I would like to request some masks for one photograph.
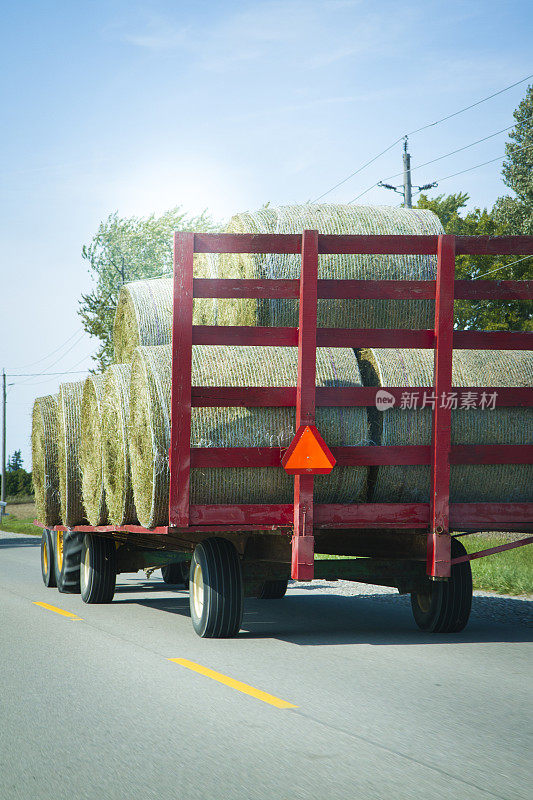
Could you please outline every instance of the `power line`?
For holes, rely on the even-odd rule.
[[[51,376],[55,376],[67,374],[77,374],[86,373],[86,370],[67,370],[69,371],[53,372],[31,373],[5,373],[12,377],[32,377]]]
[[[524,78],[472,104],[442,118],[434,122],[421,127],[406,135],[412,135],[437,125],[452,118],[485,102],[532,78],[533,74],[530,74]]]
[[[479,105],[517,86],[533,77],[533,73],[516,82],[476,102],[442,118],[400,136],[386,148],[342,180],[310,202],[312,203],[316,202],[349,180],[394,147],[398,143],[407,136],[410,136],[435,126]]]
[[[359,168],[315,199],[310,202],[315,203],[323,197],[331,192],[349,180],[383,155],[394,147],[398,143],[402,140],[403,137],[398,137],[392,144],[382,151],[365,163]]]
[[[504,156],[497,157],[468,168],[444,177],[436,179],[439,183],[445,180],[467,172],[497,161],[500,161]],[[532,149],[533,145],[528,145],[517,149],[513,151],[514,154],[523,150]]]
[[[447,176],[436,179],[435,183],[439,183],[445,180],[489,164],[503,159],[506,155],[503,155],[481,163],[460,171]],[[380,181],[374,183],[354,198],[347,203],[349,204],[353,203],[358,199],[367,193],[372,189],[379,185]],[[533,145],[528,145],[512,151],[515,153],[524,150],[530,149]]]
[[[499,267],[474,278],[473,280],[477,280],[495,272],[515,265],[516,264],[533,257],[532,255],[528,255],[521,258],[510,263],[505,264]]]
[[[516,123],[511,125],[494,133],[475,141],[457,149],[414,167],[411,171],[412,172],[450,156],[463,151],[471,147],[495,137],[500,134],[509,130],[514,127]],[[384,181],[390,180],[403,174],[404,173],[400,172],[382,179]]]
[[[61,344],[45,356],[33,362],[31,362],[23,366],[22,368],[30,367],[47,360],[49,358],[54,355],[73,339],[79,332],[83,330],[81,326]]]
[[[70,347],[58,358],[50,364],[48,365],[48,369],[54,366],[58,363],[70,352],[80,343],[84,336],[85,332],[86,331],[82,331],[80,335],[76,338]],[[40,373],[32,373],[28,374],[29,376],[44,375],[52,373],[42,372]],[[72,366],[78,366],[76,364]]]

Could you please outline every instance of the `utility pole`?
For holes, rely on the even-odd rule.
[[[404,174],[404,189],[403,193],[404,199],[404,207],[408,208],[412,208],[412,189],[411,176],[410,155],[407,150],[408,144],[408,137],[406,136],[404,140],[403,166]]]
[[[3,400],[2,407],[2,441],[1,456],[2,460],[1,469],[2,484],[1,485],[1,502],[5,503],[6,489],[6,402],[7,398],[6,385],[6,374],[4,369],[2,372],[2,396]],[[0,512],[0,520],[2,517],[2,513],[5,506],[2,506]]]
[[[407,208],[412,208],[412,192],[411,169],[411,157],[408,151],[408,137],[404,136],[403,159],[403,186],[396,186],[379,181],[377,185],[382,188],[388,189],[403,195],[403,206]],[[438,186],[437,182],[433,182],[425,185],[414,187],[421,191],[427,190]]]

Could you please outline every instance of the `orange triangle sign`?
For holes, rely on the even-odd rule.
[[[315,425],[306,425],[300,427],[281,461],[283,467],[288,474],[307,474],[311,475],[320,474],[329,474],[335,465],[336,461]]]

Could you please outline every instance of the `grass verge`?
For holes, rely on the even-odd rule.
[[[33,524],[33,520],[20,520],[9,517],[3,520],[2,524],[0,524],[0,531],[34,535],[41,536],[41,529]]]
[[[471,561],[474,588],[510,595],[533,594],[533,544],[521,547]],[[462,542],[469,553],[498,546],[505,543],[501,537],[481,536],[462,536]]]
[[[471,563],[474,589],[496,592],[500,594],[517,595],[526,595],[533,594],[533,544],[474,560]],[[510,539],[501,535],[473,535],[460,538],[468,553],[471,553],[500,546]],[[316,559],[326,559],[345,558],[345,556],[337,556],[317,554]],[[525,538],[525,534],[516,538]]]

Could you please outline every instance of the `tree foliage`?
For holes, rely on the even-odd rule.
[[[33,493],[32,477],[32,473],[27,471],[22,467],[23,461],[20,450],[16,450],[11,457],[8,458],[6,466],[6,496],[10,497],[21,496],[26,496]]]
[[[494,209],[494,216],[502,231],[509,234],[533,235],[533,84],[527,90],[525,98],[519,105],[514,114],[517,123],[509,135],[511,141],[506,144],[506,155],[502,171],[505,185],[513,191],[515,196],[505,196],[497,200]]]
[[[78,311],[86,332],[100,340],[100,346],[93,357],[101,371],[113,360],[112,333],[114,313],[119,290],[124,282],[144,278],[156,277],[172,271],[172,235],[175,230],[211,231],[217,229],[212,220],[205,212],[196,216],[190,216],[177,207],[166,212],[161,216],[152,215],[146,218],[133,217],[121,218],[116,211],[102,222],[91,242],[82,248],[82,256],[87,262],[96,284],[94,290],[82,296]]]
[[[440,219],[446,232],[457,235],[476,235],[533,234],[533,93],[530,86],[525,99],[515,113],[517,124],[509,136],[516,141],[506,145],[507,156],[503,169],[505,183],[516,192],[516,197],[499,198],[492,210],[476,208],[469,212],[461,214],[469,198],[467,193],[439,195],[431,199],[421,193],[417,207],[433,210]],[[501,330],[533,330],[533,321],[531,303],[520,301],[487,300],[478,302],[464,301],[455,301],[455,324],[458,329]],[[522,280],[531,278],[533,257],[520,259],[515,256],[496,257],[463,255],[456,258],[456,277],[474,280],[485,277],[489,279]],[[528,142],[532,145],[531,149],[526,150]]]

